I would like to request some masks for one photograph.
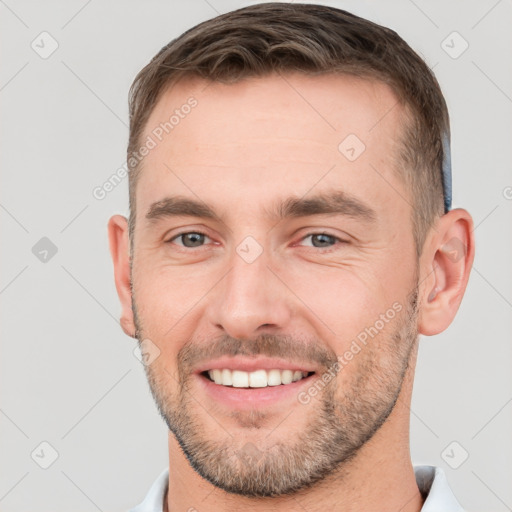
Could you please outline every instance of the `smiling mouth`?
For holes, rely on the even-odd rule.
[[[309,377],[316,372],[310,372],[298,370],[288,370],[274,369],[268,370],[262,369],[249,372],[224,368],[226,369],[214,369],[201,372],[201,375],[214,383],[222,386],[238,388],[261,388],[275,386],[285,386]]]

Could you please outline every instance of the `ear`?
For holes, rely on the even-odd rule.
[[[132,297],[130,279],[130,250],[129,241],[128,222],[126,218],[120,215],[115,215],[110,218],[108,225],[108,231],[110,250],[114,268],[115,284],[122,308],[120,322],[124,332],[129,336],[135,337],[135,326],[132,307]]]
[[[418,325],[419,333],[428,336],[437,334],[445,330],[451,323],[459,307],[466,288],[473,262],[475,250],[472,219],[469,213],[463,209],[454,209],[442,216],[431,230],[425,242],[420,260],[421,275],[420,292],[420,311]]]

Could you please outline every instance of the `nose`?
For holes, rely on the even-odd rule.
[[[287,328],[291,318],[290,299],[286,289],[267,266],[269,262],[264,251],[255,261],[248,263],[236,253],[231,260],[231,268],[222,281],[217,285],[215,293],[210,297],[209,312],[209,319],[216,327],[232,337],[239,339],[251,339],[263,333],[275,333]]]

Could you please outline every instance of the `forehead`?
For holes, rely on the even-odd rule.
[[[171,121],[170,133],[187,137],[192,133],[196,142],[215,143],[252,134],[256,129],[265,126],[273,129],[271,136],[289,135],[314,139],[330,144],[337,141],[345,133],[356,133],[363,141],[371,143],[375,138],[387,132],[390,137],[396,136],[401,124],[402,108],[390,87],[382,82],[345,75],[330,74],[313,76],[296,73],[291,74],[249,78],[233,84],[224,84],[191,78],[182,80],[165,90],[146,123],[145,133],[150,134],[162,124]],[[187,103],[198,103],[189,109]],[[197,117],[203,118],[197,123]]]
[[[339,185],[376,198],[386,181],[396,181],[395,164],[396,144],[402,133],[403,109],[391,89],[381,82],[340,75],[307,76],[302,74],[289,74],[246,79],[231,85],[194,79],[182,80],[165,91],[152,112],[146,126],[142,141],[153,140],[154,146],[142,162],[140,184],[154,196],[166,182],[188,193],[195,190],[204,193],[223,190],[233,194],[248,193],[260,194],[287,189],[301,196],[316,182],[319,190]],[[334,167],[336,173],[326,173]]]

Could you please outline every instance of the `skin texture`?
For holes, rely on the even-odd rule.
[[[423,501],[415,482],[409,451],[409,410],[419,334],[432,335],[443,331],[453,320],[465,290],[474,254],[471,216],[460,208],[440,217],[427,236],[419,262],[415,252],[411,218],[413,200],[393,167],[394,150],[404,122],[402,111],[389,87],[381,83],[340,76],[310,77],[294,74],[253,79],[230,85],[184,80],[166,91],[149,118],[144,139],[193,95],[198,104],[145,156],[136,195],[137,210],[130,275],[130,245],[126,218],[116,215],[109,220],[109,235],[117,289],[122,305],[121,324],[125,332],[158,348],[158,356],[145,368],[155,400],[169,428],[169,500],[163,510],[247,510],[420,511]],[[306,405],[295,398],[275,404],[236,411],[210,398],[193,370],[214,357],[237,353],[277,357],[313,365],[319,380],[334,362],[343,360],[341,370]],[[279,219],[275,206],[288,198],[305,199],[340,191],[364,204],[366,217],[345,206],[344,213],[311,214]],[[173,195],[197,201],[215,212],[214,218],[183,214],[146,219],[152,205]],[[337,147],[351,133],[366,145],[360,156],[351,162]],[[350,359],[346,355],[356,338],[370,326],[378,326],[377,334]],[[192,248],[180,234],[200,232],[207,236]],[[237,247],[256,257],[250,264]]]

